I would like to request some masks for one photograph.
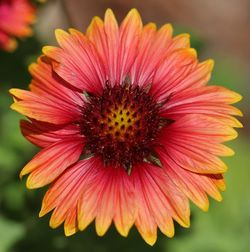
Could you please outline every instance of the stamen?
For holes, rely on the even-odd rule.
[[[112,87],[107,83],[101,96],[88,96],[88,100],[82,110],[83,115],[81,125],[82,134],[86,137],[86,143],[85,152],[100,156],[103,160],[104,164],[111,164],[124,167],[129,175],[134,164],[147,160],[147,162],[155,162],[153,151],[154,142],[163,124],[169,122],[163,121],[159,114],[159,106],[148,93],[148,91],[136,85],[125,84]]]

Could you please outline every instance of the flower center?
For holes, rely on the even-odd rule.
[[[125,84],[127,85],[117,85],[111,88],[108,84],[104,89],[102,95],[98,96],[89,96],[83,110],[83,119],[81,125],[82,134],[86,137],[86,143],[85,152],[101,156],[105,164],[112,164],[116,166],[123,166],[129,173],[134,164],[148,159],[153,151],[152,147],[156,137],[161,127],[161,119],[159,115],[159,106],[145,90],[138,86]]]

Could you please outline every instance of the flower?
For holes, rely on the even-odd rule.
[[[167,236],[172,237],[174,233],[174,220],[184,227],[189,227],[190,223],[189,199],[204,211],[208,210],[209,203],[207,195],[219,201],[225,186],[223,175],[227,168],[218,156],[233,156],[233,151],[222,143],[236,137],[238,133],[232,128],[243,126],[234,116],[240,116],[241,112],[231,105],[241,99],[240,95],[223,87],[207,85],[213,66],[213,61],[209,60],[199,63],[195,50],[190,48],[189,35],[183,34],[172,38],[172,27],[169,23],[157,30],[155,24],[151,23],[143,26],[139,13],[135,9],[131,10],[119,27],[112,11],[108,9],[105,14],[104,21],[95,16],[85,34],[71,28],[68,32],[56,29],[56,37],[60,47],[45,46],[37,63],[31,65],[29,70],[33,78],[28,91],[17,89],[9,90],[15,99],[11,107],[30,119],[21,121],[21,131],[28,140],[43,149],[22,169],[20,176],[28,174],[27,187],[31,189],[51,184],[43,200],[40,217],[53,210],[50,220],[50,227],[55,228],[64,222],[65,235],[71,235],[80,230],[84,230],[94,219],[97,235],[104,235],[113,221],[120,235],[126,236],[134,224],[147,244],[154,244],[157,237],[157,227]]]
[[[26,37],[32,35],[32,31],[29,25],[34,22],[35,16],[35,9],[28,0],[0,0],[0,49],[8,51],[12,51],[16,48],[17,44],[15,37],[20,38]]]

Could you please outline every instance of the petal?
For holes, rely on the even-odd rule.
[[[122,170],[118,180],[117,181],[117,188],[120,188],[116,191],[118,192],[116,196],[116,205],[114,217],[114,222],[115,226],[119,233],[123,236],[127,236],[130,229],[134,223],[137,212],[137,209],[135,203],[135,195],[131,182],[126,173]]]
[[[202,152],[217,156],[230,156],[234,155],[234,151],[228,147],[220,143],[226,140],[221,134],[222,132],[226,135],[222,128],[217,134],[216,129],[216,123],[217,121],[210,120],[206,117],[201,117],[202,120],[205,120],[194,126],[195,121],[193,122],[190,120],[192,119],[197,121],[197,116],[191,116],[186,116],[182,119],[180,121],[176,121],[174,126],[170,128],[163,129],[160,141],[165,144],[169,142],[170,146],[176,145],[181,148],[186,148],[190,150],[198,153],[202,153]],[[224,130],[229,129],[227,130],[232,130],[231,134],[235,134],[235,131],[229,127],[225,127]],[[209,130],[214,130],[213,135],[210,135]],[[212,125],[208,123],[215,122]],[[179,125],[182,123],[183,128]],[[219,122],[219,124],[220,125],[223,123]],[[213,125],[215,126],[213,129],[212,127]],[[198,134],[198,129],[200,130]],[[218,134],[218,137],[215,135]],[[204,130],[202,133],[202,129]]]
[[[186,89],[190,87],[195,88],[199,88],[207,84],[211,76],[211,72],[214,64],[212,60],[208,60],[198,64],[197,57],[196,53],[194,49],[183,49],[173,52],[178,55],[176,56],[177,60],[175,60],[170,57],[166,57],[165,61],[160,65],[156,72],[153,80],[152,93],[158,100],[163,100],[174,94]],[[183,62],[184,58],[186,60]]]
[[[141,34],[142,28],[142,23],[140,15],[136,9],[132,9],[127,15],[121,24],[119,31],[119,47],[118,56],[119,54],[118,61],[118,74],[116,78],[117,83],[122,83],[129,72],[131,67],[134,62],[138,52],[138,46]]]
[[[54,182],[46,193],[43,200],[41,210],[39,214],[40,217],[43,216],[49,212],[54,209],[53,213],[50,219],[50,227],[55,228],[65,221],[65,225],[64,226],[66,234],[70,234],[75,231],[78,227],[75,226],[75,214],[77,211],[77,206],[80,196],[85,189],[88,185],[89,176],[91,178],[94,168],[99,165],[99,161],[95,158],[91,158],[80,161],[68,169]]]
[[[62,140],[66,138],[71,138],[76,136],[80,134],[80,130],[78,126],[73,124],[67,125],[56,125],[43,122],[40,122],[32,120],[31,122],[23,120],[20,121],[20,126],[22,133],[26,139],[27,139],[32,143],[38,146],[43,148],[48,146],[58,141]]]
[[[167,137],[167,131],[171,133],[168,134],[178,134],[178,135],[183,133],[192,135],[194,138],[199,137],[197,138],[203,137],[207,138],[207,141],[211,141],[214,143],[219,143],[231,140],[237,137],[237,132],[231,127],[225,124],[224,122],[206,115],[193,114],[191,115],[186,115],[182,117],[177,120],[167,128],[164,129],[165,133],[164,133]]]
[[[197,149],[194,150],[194,149],[186,145],[182,146],[177,143],[175,147],[173,143],[169,143],[167,149],[168,152],[171,156],[178,164],[179,165],[185,169],[195,172],[202,173],[208,173],[208,174],[212,173],[216,174],[223,173],[227,171],[227,167],[225,163],[217,157],[213,155],[209,154],[205,155],[205,151],[201,151]]]
[[[54,74],[52,70],[51,63],[47,57],[43,56],[38,59],[37,63],[32,63],[29,67],[29,71],[32,77],[33,77],[32,82],[29,87],[31,91],[35,93],[52,101],[65,104],[63,106],[69,106],[73,109],[79,109],[79,107],[83,105],[83,98],[81,94],[71,89],[71,86],[67,85],[67,83]]]
[[[103,20],[96,16],[92,19],[92,20],[88,28],[87,27],[86,35],[89,39],[95,46],[97,50],[103,61],[103,62],[108,63],[107,58],[108,47],[105,30]],[[108,73],[109,69],[106,65],[108,64],[103,64],[106,66],[104,66],[106,70],[105,72]],[[115,23],[116,29],[115,33],[117,34],[117,29],[118,31],[116,20]]]
[[[76,88],[82,91],[87,91],[93,93],[100,93],[103,85],[104,85],[106,80],[105,76],[105,72],[103,63],[96,50],[93,44],[82,33],[77,31],[73,29],[70,29],[70,34],[62,30],[56,29],[56,37],[59,44],[61,48],[51,47],[51,46],[43,48],[43,53],[47,56],[52,59],[53,67],[54,71],[63,79]]]
[[[138,215],[135,224],[140,233],[147,243],[153,245],[156,240],[157,232],[156,228],[159,227],[163,233],[171,237],[174,235],[174,228],[172,219],[174,219],[185,227],[189,227],[189,217],[190,213],[188,201],[186,197],[172,182],[166,173],[158,167],[145,163],[134,167],[131,175],[133,180],[138,200]]]
[[[219,189],[219,190],[224,191],[226,190],[226,185],[225,180],[223,174],[212,174],[214,175],[210,175],[210,176],[214,183]]]
[[[101,236],[105,234],[113,219],[117,229],[123,236],[127,236],[128,233],[135,220],[135,211],[134,194],[132,186],[128,179],[127,175],[123,168],[103,167],[97,171],[96,175],[92,177],[88,187],[82,195],[79,202],[78,211],[79,228],[83,231],[96,217],[95,225],[97,234]]]
[[[216,155],[218,153],[223,156],[234,154],[229,148],[223,148],[220,143],[226,140],[229,140],[236,137],[236,132],[230,127],[217,120],[209,117],[198,115],[188,115],[178,120],[168,127],[162,130],[161,138],[159,140],[161,144],[168,154],[177,164],[183,168],[197,173],[216,174],[222,173],[226,171],[227,167]]]
[[[171,156],[161,148],[157,148],[156,152],[157,152],[159,156],[164,168],[171,178],[171,179],[181,191],[195,203],[199,207],[203,210],[207,211],[209,207],[209,202],[206,193],[207,193],[215,199],[219,201],[222,199],[219,191],[217,187],[218,182],[220,177],[216,178],[215,175],[205,174],[197,174],[186,170],[179,166]],[[216,176],[221,176],[220,174]]]
[[[203,101],[220,103],[225,104],[232,104],[237,102],[241,100],[242,96],[235,92],[224,87],[220,86],[204,86],[197,89],[191,88],[186,90],[182,92],[177,93],[173,96],[169,105],[170,108],[173,102],[174,105],[179,105],[189,103],[199,102]]]
[[[111,225],[114,214],[115,202],[115,193],[114,183],[116,178],[112,175],[114,175],[112,171],[107,172],[101,174],[103,175],[98,178],[100,178],[99,183],[97,179],[95,180],[98,184],[99,185],[97,191],[95,188],[96,193],[93,193],[93,195],[97,195],[96,199],[97,201],[96,215],[95,222],[96,231],[99,236],[103,236],[107,231],[110,226]],[[82,202],[83,205],[86,201],[86,197]]]
[[[69,210],[66,217],[65,221],[64,230],[66,236],[70,236],[74,234],[78,231],[77,212],[76,208],[73,208]]]
[[[41,187],[50,183],[54,180],[67,168],[78,160],[83,150],[84,145],[84,141],[83,137],[73,137],[75,138],[65,139],[57,142],[45,148],[36,155],[22,170],[20,174],[21,177],[31,172],[27,180],[27,188],[36,188]]]
[[[154,24],[149,24],[144,27],[142,33],[139,50],[138,55],[133,66],[131,70],[131,82],[142,86],[151,84],[152,80],[152,76],[154,72],[156,67],[159,63],[169,52],[168,47],[171,43],[172,32],[173,30],[171,25],[167,24],[160,28],[158,32],[156,32],[156,28]]]
[[[223,87],[215,86],[204,86],[196,89],[192,88],[184,90],[173,94],[163,108],[162,116],[168,118],[176,119],[184,115],[189,114],[202,114],[212,116],[221,120],[225,120],[228,125],[235,127],[241,127],[242,125],[238,123],[237,119],[233,119],[231,115],[242,116],[242,112],[236,108],[228,104],[234,103],[240,100],[241,96],[234,92],[230,90]]]
[[[173,93],[178,92],[182,88],[186,88],[182,81],[188,78],[197,67],[197,55],[195,50],[189,48],[187,49],[180,49],[172,53],[166,57],[164,59],[159,65],[153,77],[152,83],[152,87],[150,92],[157,100],[161,101],[169,96]]]
[[[120,29],[116,19],[111,9],[107,9],[104,19],[104,23],[100,18],[96,17],[93,19],[87,31],[87,35],[89,38],[95,45],[98,51],[106,65],[107,78],[112,86],[117,83],[122,83],[127,75],[137,55],[137,50],[141,32],[142,28],[142,24],[140,16],[136,9],[132,9],[127,15],[121,24]]]
[[[177,50],[175,49],[185,48],[189,48],[190,46],[190,34],[184,33],[182,34],[180,34],[174,37],[172,42],[169,47],[169,50],[172,51]]]
[[[106,44],[107,46],[105,52],[105,58],[103,58],[103,60],[108,66],[108,80],[112,83],[110,84],[115,84],[116,82],[116,77],[118,74],[118,67],[117,63],[119,46],[119,29],[117,21],[114,14],[111,9],[107,9],[105,13],[104,22],[104,31],[106,35]]]
[[[14,97],[15,101],[11,106],[12,109],[26,116],[36,120],[41,121],[58,124],[64,124],[77,121],[81,116],[80,109],[72,109],[72,107],[68,106],[63,103],[60,103],[56,101],[49,100],[48,98],[39,96],[39,95],[32,92],[18,89],[11,89],[10,92],[13,97]]]

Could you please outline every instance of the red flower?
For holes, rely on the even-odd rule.
[[[147,243],[154,244],[157,236],[157,226],[166,235],[170,237],[174,235],[174,220],[184,227],[189,227],[189,198],[201,209],[208,210],[208,195],[219,201],[221,197],[220,191],[225,189],[223,173],[228,169],[218,156],[228,156],[233,154],[232,150],[221,143],[235,138],[237,134],[233,127],[241,127],[241,123],[233,117],[242,113],[230,104],[240,101],[241,96],[225,88],[216,86],[207,86],[213,65],[212,59],[199,63],[195,50],[189,47],[189,35],[183,34],[172,38],[172,27],[168,24],[157,30],[155,24],[151,23],[143,26],[138,12],[133,8],[119,27],[111,10],[107,10],[104,21],[97,17],[94,18],[85,35],[71,28],[68,33],[61,30],[55,32],[60,47],[52,47],[48,46],[43,49],[45,56],[40,57],[37,63],[31,65],[30,70],[33,79],[29,91],[11,89],[15,101],[11,108],[28,117],[30,121],[21,121],[22,134],[30,141],[43,149],[21,170],[21,176],[28,174],[27,188],[38,188],[52,183],[44,198],[40,217],[53,210],[49,225],[55,228],[64,222],[65,234],[70,235],[86,228],[94,219],[98,235],[104,235],[113,221],[120,234],[126,237],[133,223]]]
[[[32,31],[29,25],[34,22],[35,16],[35,9],[28,0],[0,0],[0,49],[8,51],[12,51],[17,47],[17,43],[14,37],[23,38],[32,35]]]

